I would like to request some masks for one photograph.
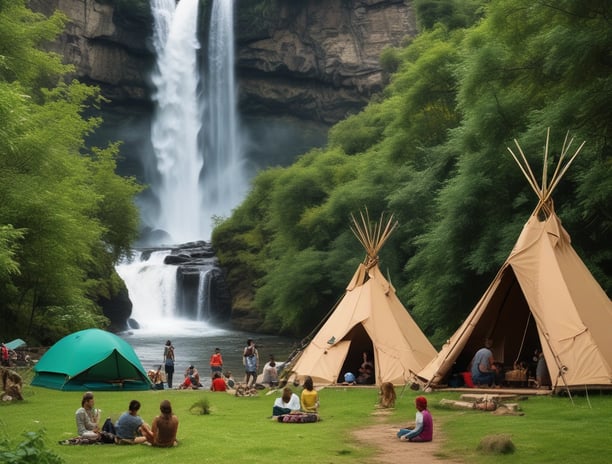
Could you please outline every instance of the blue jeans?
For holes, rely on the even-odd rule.
[[[414,429],[407,429],[401,428],[397,433],[397,437],[400,438],[405,435],[407,435],[414,431],[412,430]]]
[[[472,373],[472,380],[475,385],[486,385],[491,386],[495,381],[495,373],[491,372],[484,373],[480,371],[476,373]]]

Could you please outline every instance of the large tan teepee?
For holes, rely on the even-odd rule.
[[[315,384],[326,385],[342,382],[344,373],[357,371],[362,362],[362,352],[368,352],[373,358],[376,384],[391,382],[396,385],[404,385],[436,355],[436,351],[421,331],[397,297],[394,288],[383,276],[378,265],[378,252],[397,224],[392,217],[384,224],[383,216],[376,225],[371,225],[367,214],[361,214],[361,224],[353,217],[353,231],[368,253],[364,262],[360,264],[349,284],[343,297],[326,321],[291,368],[293,375],[301,379],[307,375],[311,376]]]
[[[473,355],[482,345],[485,338],[493,338],[493,356],[509,368],[515,361],[528,358],[534,349],[542,347],[554,390],[583,388],[587,386],[612,387],[612,303],[571,246],[570,239],[554,210],[550,195],[584,144],[579,147],[570,159],[565,158],[572,143],[566,139],[555,171],[549,183],[547,174],[548,140],[547,136],[542,184],[538,184],[520,147],[515,140],[521,159],[509,149],[539,199],[538,205],[525,225],[511,253],[491,284],[465,321],[443,347],[439,353],[417,376],[434,386],[445,383],[451,371],[466,370]]]

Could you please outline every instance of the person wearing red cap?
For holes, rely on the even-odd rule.
[[[402,428],[397,432],[397,436],[401,441],[422,442],[432,441],[433,435],[433,419],[427,407],[427,398],[420,396],[415,399],[416,410],[417,409],[414,428]]]

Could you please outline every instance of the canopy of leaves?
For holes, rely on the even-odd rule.
[[[611,169],[612,29],[609,24],[611,4],[605,0],[542,2],[530,0],[501,0],[466,2],[450,1],[419,1],[416,5],[423,31],[405,48],[385,51],[386,67],[395,71],[383,97],[330,129],[328,148],[305,155],[289,168],[264,171],[255,181],[253,191],[241,207],[215,230],[213,239],[224,265],[246,278],[244,283],[235,282],[243,306],[258,310],[266,328],[303,336],[322,320],[342,293],[363,253],[349,230],[349,215],[367,206],[372,218],[384,211],[394,213],[401,225],[381,252],[381,268],[389,274],[402,300],[426,334],[438,345],[449,336],[477,301],[508,254],[537,200],[506,150],[518,138],[536,171],[540,170],[546,129],[551,126],[552,154],[558,154],[566,132],[587,145],[554,194],[558,213],[571,235],[576,249],[607,293],[612,290],[610,239]]]
[[[76,82],[64,82],[63,77],[70,68],[62,65],[58,57],[40,49],[44,42],[53,39],[61,30],[64,19],[58,14],[46,18],[27,9],[24,0],[0,0],[0,158],[0,307],[0,315],[7,336],[34,337],[40,327],[45,327],[45,342],[53,341],[68,327],[76,329],[106,324],[94,301],[107,290],[117,258],[128,249],[137,232],[138,215],[133,199],[139,188],[132,179],[123,179],[115,174],[116,146],[88,151],[83,139],[99,125],[99,119],[83,117],[84,110],[96,105],[99,100],[98,89]],[[46,313],[55,318],[70,320],[71,324],[51,322]]]

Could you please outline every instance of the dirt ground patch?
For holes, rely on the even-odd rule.
[[[399,462],[416,462],[436,464],[448,463],[448,460],[437,457],[443,436],[440,430],[434,424],[434,430],[433,441],[425,443],[411,442],[404,442],[399,440],[396,435],[397,431],[408,424],[390,423],[384,420],[390,411],[378,410],[373,414],[380,420],[376,424],[353,431],[354,435],[359,442],[363,442],[376,447],[378,451],[368,462],[372,464],[396,464]]]

